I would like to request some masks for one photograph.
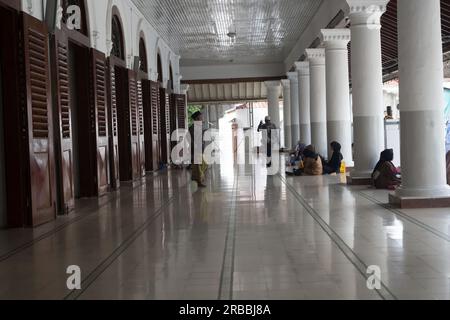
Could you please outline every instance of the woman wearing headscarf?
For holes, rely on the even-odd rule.
[[[314,176],[323,174],[323,167],[321,157],[316,153],[314,145],[310,145],[305,148],[305,149],[303,153],[304,159],[304,174],[306,175],[310,175]]]
[[[331,157],[330,161],[326,162],[324,165],[324,174],[327,174],[340,173],[341,164],[343,159],[343,156],[341,152],[341,146],[338,142],[334,141],[330,144],[330,145],[333,151],[332,157]]]
[[[446,156],[447,170],[447,182],[450,186],[450,151],[449,151]]]
[[[378,189],[383,189],[394,190],[401,184],[401,180],[399,176],[399,172],[392,162],[394,158],[394,154],[393,149],[386,149],[381,153],[379,162],[377,164],[372,174],[372,178],[374,182],[374,186]]]

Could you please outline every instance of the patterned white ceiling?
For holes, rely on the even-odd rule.
[[[235,63],[249,63],[282,62],[287,56],[322,4],[323,0],[132,0],[164,40],[181,56],[183,65],[199,65]],[[236,30],[237,37],[233,40],[227,36],[230,30]]]

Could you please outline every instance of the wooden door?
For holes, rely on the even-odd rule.
[[[159,84],[156,82],[151,82],[151,94],[150,98],[152,118],[152,126],[153,148],[153,156],[154,170],[159,170],[160,165],[162,157],[161,156],[161,141],[160,136],[161,138],[160,132],[161,130],[160,125],[159,114],[160,116],[159,107]]]
[[[170,164],[170,128],[169,105],[169,96],[164,88],[160,88],[159,93],[158,101],[159,101],[160,133],[161,153],[161,162],[164,164]]]
[[[94,147],[91,151],[94,155],[97,183],[99,196],[103,195],[108,191],[109,185],[109,156],[108,133],[108,128],[107,91],[106,87],[107,81],[107,64],[104,54],[94,49],[91,49],[90,74],[91,74],[90,81],[90,104],[91,108],[90,113],[94,120],[92,124],[94,128],[93,132],[95,136],[93,140],[95,141]]]
[[[142,84],[143,88],[143,101],[145,144],[145,163],[146,171],[155,171],[159,169],[160,155],[159,121],[158,102],[158,97],[159,85],[155,82],[147,80],[143,80]]]
[[[69,76],[69,49],[67,36],[61,32],[57,32],[52,43],[52,50],[53,54],[52,63],[55,87],[55,115],[54,119],[55,131],[56,162],[58,170],[58,182],[59,212],[62,214],[68,214],[74,207],[75,191],[74,192],[73,144],[71,114],[71,110]]]
[[[112,188],[116,190],[120,187],[119,152],[118,122],[117,115],[117,102],[116,79],[115,64],[111,61],[111,57],[107,61],[107,69],[108,73],[107,78],[108,102],[108,111],[107,109],[108,117],[108,143],[110,152],[109,153],[109,165],[110,183]]]
[[[138,146],[139,164],[138,168],[140,177],[144,177],[146,173],[145,162],[146,155],[145,152],[145,141],[144,114],[143,107],[144,109],[143,102],[143,80],[136,81],[137,91],[137,104],[138,138]]]
[[[25,81],[22,68],[23,54],[19,52],[20,32],[22,28],[18,11],[0,3],[0,65],[2,77],[1,89],[2,93],[3,115],[4,150],[3,154],[5,163],[5,190],[6,201],[2,203],[6,208],[6,226],[11,227],[24,227],[25,213],[28,213],[31,205],[29,187],[29,155],[26,96],[24,91]]]
[[[49,64],[49,54],[48,31],[44,23],[26,14],[23,14],[23,61],[28,123],[29,161],[31,201],[31,212],[27,213],[25,224],[29,226],[36,226],[54,219],[56,215],[54,152],[53,145],[53,127]]]
[[[153,161],[153,142],[152,119],[151,96],[151,85],[152,85],[150,80],[142,80],[143,104],[144,131],[144,136],[145,142],[144,146],[145,156],[145,170],[149,172],[155,170],[155,165]]]
[[[137,180],[140,176],[140,171],[139,138],[139,131],[138,108],[138,87],[136,78],[137,78],[135,71],[128,70],[128,79],[129,101],[129,114],[131,133],[131,156],[132,176],[132,180]]]
[[[187,116],[186,101],[186,95],[180,94],[178,94],[176,99],[177,115],[178,124],[178,128],[183,129],[187,129],[187,119],[186,114]]]
[[[170,94],[169,97],[169,111],[170,109],[169,116],[169,127],[170,127],[169,131],[170,147],[171,145],[170,152],[177,145],[177,141],[171,141],[171,137],[173,133],[174,132],[178,129],[177,116],[177,95],[175,94]]]

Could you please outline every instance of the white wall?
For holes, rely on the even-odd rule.
[[[148,58],[147,56],[149,68],[148,72],[152,80],[157,80],[157,53],[160,52],[163,66],[163,79],[166,83],[170,78],[169,73],[169,66],[171,62],[174,75],[174,88],[176,93],[180,93],[180,78],[179,57],[171,50],[166,42],[162,40],[156,31],[147,21],[134,4],[129,0],[86,0],[91,42],[92,47],[104,53],[108,56],[111,49],[111,24],[112,10],[113,6],[117,7],[121,17],[125,43],[125,52],[127,67],[133,69],[134,56],[139,55],[139,41],[141,30],[145,36],[145,40]],[[41,0],[22,0],[22,10],[41,20],[44,16],[45,10],[42,6]],[[46,0],[43,1],[45,6]]]
[[[247,78],[276,77],[284,75],[284,65],[279,63],[272,64],[256,64],[234,65],[219,65],[197,66],[181,66],[181,72],[183,75],[183,80],[195,80],[218,79]]]

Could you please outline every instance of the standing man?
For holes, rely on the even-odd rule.
[[[191,140],[190,146],[191,148],[191,163],[192,175],[191,177],[192,181],[197,181],[198,187],[203,188],[207,186],[204,183],[205,173],[206,175],[207,166],[203,158],[203,154],[205,146],[203,140],[203,115],[199,110],[192,115],[193,124],[189,128],[189,132]]]
[[[276,136],[276,131],[277,129],[275,125],[271,122],[271,118],[268,116],[265,117],[265,124],[261,121],[258,127],[257,132],[265,131],[265,135],[264,132],[263,133],[263,146],[266,139],[266,148],[267,148],[266,152],[268,160],[267,164],[267,168],[272,166],[272,138],[273,138],[275,142]],[[271,131],[274,130],[273,132]]]

